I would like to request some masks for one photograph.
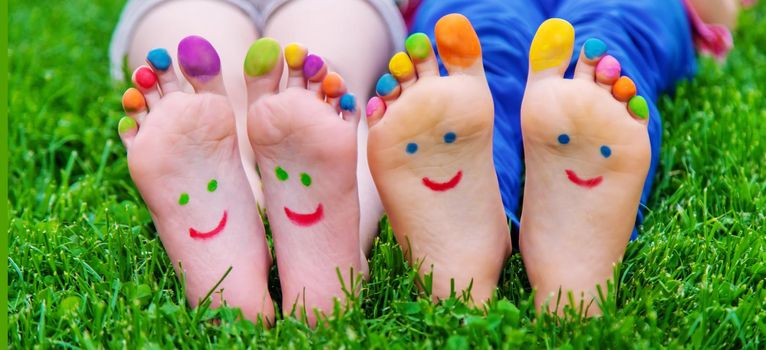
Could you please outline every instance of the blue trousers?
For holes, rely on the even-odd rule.
[[[592,37],[602,39],[608,46],[608,53],[620,61],[624,74],[635,81],[639,94],[648,99],[650,110],[650,121],[648,131],[651,143],[651,165],[641,198],[641,205],[636,217],[636,226],[644,220],[641,208],[646,206],[658,164],[662,133],[660,114],[655,104],[660,94],[672,90],[679,80],[692,77],[696,70],[696,59],[690,26],[682,1],[678,0],[424,0],[415,17],[412,31],[427,33],[432,39],[435,24],[441,17],[450,13],[460,13],[470,19],[481,41],[485,70],[493,97],[495,110],[494,159],[504,206],[508,217],[518,225],[518,211],[523,169],[523,149],[520,124],[520,109],[528,71],[528,54],[532,39],[539,25],[548,18],[558,17],[567,20],[574,26],[576,33],[575,51],[567,76],[571,77],[580,48],[585,40]],[[634,228],[632,240],[638,236]],[[440,62],[442,74],[446,72]]]

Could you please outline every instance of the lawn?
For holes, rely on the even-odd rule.
[[[698,79],[680,85],[674,96],[661,98],[665,141],[650,210],[638,241],[631,243],[618,273],[618,290],[609,296],[616,306],[607,308],[603,317],[587,320],[570,317],[560,320],[536,313],[520,256],[516,254],[506,265],[497,297],[486,312],[469,308],[454,298],[435,306],[414,287],[415,274],[407,267],[386,223],[370,257],[371,277],[354,308],[328,321],[327,326],[312,331],[294,319],[283,319],[271,330],[237,319],[235,310],[189,310],[184,299],[183,291],[157,237],[149,215],[129,177],[125,154],[116,132],[121,113],[120,96],[125,86],[109,80],[107,46],[121,7],[120,1],[68,0],[12,1],[9,7],[10,107],[9,144],[10,150],[9,199],[11,210],[9,266],[9,345],[13,348],[198,348],[292,347],[347,348],[517,348],[766,348],[766,48],[766,3],[742,16],[737,48],[723,67],[705,58]]]

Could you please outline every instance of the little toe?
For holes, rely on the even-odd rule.
[[[612,93],[615,98],[616,99],[621,102],[628,102],[637,94],[637,89],[635,84],[632,79],[626,76],[622,76],[616,81],[612,87]]]
[[[121,118],[118,124],[118,132],[123,144],[128,152],[129,152],[135,137],[138,131],[138,125],[134,119],[130,117],[126,116]]]
[[[415,67],[409,56],[403,52],[399,52],[390,59],[388,67],[390,72],[398,81],[401,87],[402,91],[408,87],[415,83],[417,77],[415,71]]]
[[[610,55],[606,55],[600,60],[595,69],[595,73],[596,81],[606,88],[611,89],[611,86],[619,79],[621,72],[621,65],[617,59]]]
[[[575,33],[574,29],[570,23],[562,19],[556,18],[552,18],[547,20],[540,25],[531,44],[529,57],[530,65],[530,69],[529,80],[533,80],[555,76],[562,78],[569,65],[571,57],[573,53]]]
[[[384,100],[379,97],[375,96],[370,99],[367,104],[366,109],[366,114],[368,125],[371,128],[381,120],[386,110],[386,105]]]
[[[405,43],[406,50],[415,66],[416,71],[419,78],[439,76],[439,72],[437,60],[429,37],[423,33],[414,33],[408,37]]]
[[[220,58],[217,52],[210,42],[199,36],[189,36],[180,41],[178,48],[178,55],[179,65],[183,74],[197,93],[207,92],[224,95],[225,89],[221,73],[221,63]]]
[[[132,76],[132,80],[134,85],[140,92],[143,96],[148,107],[149,108],[160,100],[161,96],[158,87],[158,79],[155,73],[147,66],[141,66],[135,70]]]
[[[596,66],[601,59],[607,53],[607,46],[602,40],[595,38],[591,38],[586,40],[583,46],[576,66],[574,75],[575,79],[581,79],[590,81],[594,81]]]
[[[465,73],[472,75],[483,75],[483,65],[481,57],[481,47],[479,39],[469,20],[465,16],[458,14],[450,14],[441,18],[437,23],[435,27],[435,34],[438,52],[449,74]]]
[[[633,118],[647,126],[649,118],[649,109],[648,104],[645,98],[639,95],[635,95],[637,96],[632,97],[628,103],[628,110]]]
[[[290,43],[284,49],[284,55],[288,68],[287,87],[306,87],[306,81],[303,75],[303,67],[308,54],[308,52],[306,48],[300,44],[296,43]]]
[[[264,96],[273,94],[278,91],[284,64],[282,57],[281,48],[276,40],[269,38],[262,38],[257,40],[252,44],[247,53],[244,64],[244,68],[248,93],[248,99],[250,103],[255,101]]]
[[[401,87],[398,81],[392,74],[386,73],[380,77],[376,85],[376,94],[382,99],[387,101],[391,101],[399,97],[401,91]]]
[[[338,73],[334,72],[329,72],[323,80],[321,86],[322,90],[322,94],[326,96],[328,105],[329,104],[339,112],[339,107],[340,97],[347,93],[347,88],[345,83],[342,77]]]
[[[318,95],[321,94],[321,85],[328,71],[326,62],[319,56],[313,54],[309,54],[304,61],[303,70],[303,75],[307,82],[307,89],[316,92]]]
[[[158,77],[161,91],[163,96],[176,91],[180,91],[180,87],[178,79],[172,64],[172,58],[166,49],[158,48],[148,52],[146,59],[147,64],[149,64]]]

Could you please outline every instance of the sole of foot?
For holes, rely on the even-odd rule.
[[[264,186],[266,208],[273,237],[283,296],[283,311],[286,315],[305,316],[312,326],[318,321],[314,310],[327,314],[332,313],[335,299],[345,304],[347,293],[354,293],[360,275],[367,275],[367,261],[360,248],[359,229],[359,206],[356,175],[358,110],[355,96],[347,92],[342,77],[329,71],[322,57],[309,54],[303,46],[296,44],[287,45],[283,53],[277,41],[263,37],[251,46],[245,62],[246,79],[249,99],[248,132]],[[280,93],[279,84],[286,60],[289,71],[286,88]]]
[[[133,74],[134,87],[123,95],[123,106],[128,116],[120,121],[118,131],[127,151],[130,174],[148,207],[162,242],[179,276],[183,276],[188,302],[195,308],[231,267],[230,273],[211,296],[213,308],[223,304],[240,308],[246,318],[256,322],[261,317],[268,325],[273,321],[274,309],[267,287],[268,272],[272,261],[254,197],[247,182],[237,144],[234,115],[223,87],[219,57],[212,45],[202,37],[190,36],[179,42],[178,57],[183,74],[195,89],[194,93],[181,92],[178,79],[166,49],[152,50],[147,57],[148,66],[139,67]]]
[[[489,299],[496,287],[504,262],[512,250],[510,235],[502,204],[492,156],[493,102],[483,70],[479,40],[469,21],[463,15],[451,14],[440,19],[435,28],[437,48],[450,76],[440,76],[435,55],[429,38],[423,33],[412,34],[406,41],[407,53],[401,52],[392,57],[389,64],[390,73],[381,77],[376,88],[378,96],[368,101],[367,112],[369,125],[368,154],[371,171],[396,237],[410,263],[418,267],[421,277],[432,272],[432,296],[435,301],[451,296],[453,282],[456,295],[470,287],[471,301],[479,305]]]
[[[621,260],[633,228],[641,194],[650,163],[650,144],[647,129],[649,110],[645,98],[636,95],[636,87],[628,77],[622,76],[619,62],[607,53],[607,46],[603,41],[593,38],[586,41],[580,54],[573,79],[563,79],[573,53],[575,30],[567,21],[551,18],[540,26],[531,46],[529,79],[522,105],[521,119],[526,165],[526,177],[520,236],[520,248],[531,284],[536,290],[536,303],[540,308],[547,304],[550,311],[563,313],[563,305],[554,311],[561,290],[561,304],[568,303],[567,293],[573,292],[577,309],[582,302],[587,315],[599,314],[597,284],[606,293],[607,282],[613,275],[613,266]]]

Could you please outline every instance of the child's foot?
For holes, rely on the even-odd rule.
[[[265,37],[255,42],[249,50],[245,64],[249,101],[248,131],[263,182],[267,213],[274,240],[283,297],[283,312],[288,315],[295,309],[297,317],[301,317],[304,306],[310,325],[315,323],[314,308],[329,315],[333,310],[334,298],[345,300],[339,273],[348,292],[354,291],[351,283],[358,275],[367,273],[367,262],[360,249],[359,230],[359,210],[356,171],[356,132],[359,116],[354,96],[347,93],[342,79],[335,73],[328,73],[325,62],[316,55],[308,55],[303,47],[293,43],[284,50],[289,68],[288,87],[282,92],[277,92],[284,64],[279,43]]]
[[[606,293],[606,281],[611,278],[614,264],[621,260],[633,228],[640,197],[650,162],[650,145],[647,131],[648,109],[646,101],[636,94],[635,84],[626,77],[620,78],[620,65],[612,56],[605,56],[607,46],[597,38],[586,41],[578,62],[574,79],[564,79],[563,75],[569,64],[574,44],[574,28],[562,19],[552,19],[543,23],[537,32],[530,49],[530,71],[521,114],[526,166],[525,191],[521,222],[520,247],[530,281],[537,292],[536,301],[538,307],[551,298],[549,308],[554,309],[559,288],[562,292],[561,304],[565,304],[567,291],[572,291],[577,301],[583,300],[590,314],[598,313],[598,306],[589,304],[598,296],[595,285],[600,284]]]
[[[691,3],[696,11],[704,22],[710,24],[718,24],[726,26],[731,30],[735,29],[739,12],[743,2],[742,0],[690,0]]]
[[[164,246],[179,276],[183,273],[188,301],[194,308],[215,285],[231,266],[231,272],[212,296],[212,307],[220,306],[222,299],[230,306],[239,307],[247,318],[254,321],[261,315],[269,322],[273,319],[274,309],[267,287],[267,277],[271,261],[262,223],[241,162],[236,137],[233,112],[225,95],[218,56],[213,47],[204,38],[192,36],[180,41],[178,48],[179,63],[185,76],[197,93],[182,93],[169,56],[163,49],[151,51],[146,61],[153,67],[142,66],[134,72],[133,81],[136,88],[128,89],[123,98],[123,105],[129,116],[119,122],[119,133],[127,150],[130,173],[149,209]]]
[[[502,204],[492,156],[493,102],[484,74],[478,38],[467,18],[453,13],[442,18],[436,25],[436,38],[438,49],[450,75],[440,78],[435,56],[428,37],[421,33],[414,34],[407,39],[408,54],[398,52],[388,64],[392,74],[383,75],[377,86],[378,97],[371,99],[366,108],[370,125],[368,152],[370,167],[397,239],[410,262],[419,265],[421,275],[433,273],[432,293],[435,300],[450,297],[452,278],[458,294],[470,286],[473,301],[479,304],[489,299],[495,288],[504,262],[512,250],[509,231]]]

